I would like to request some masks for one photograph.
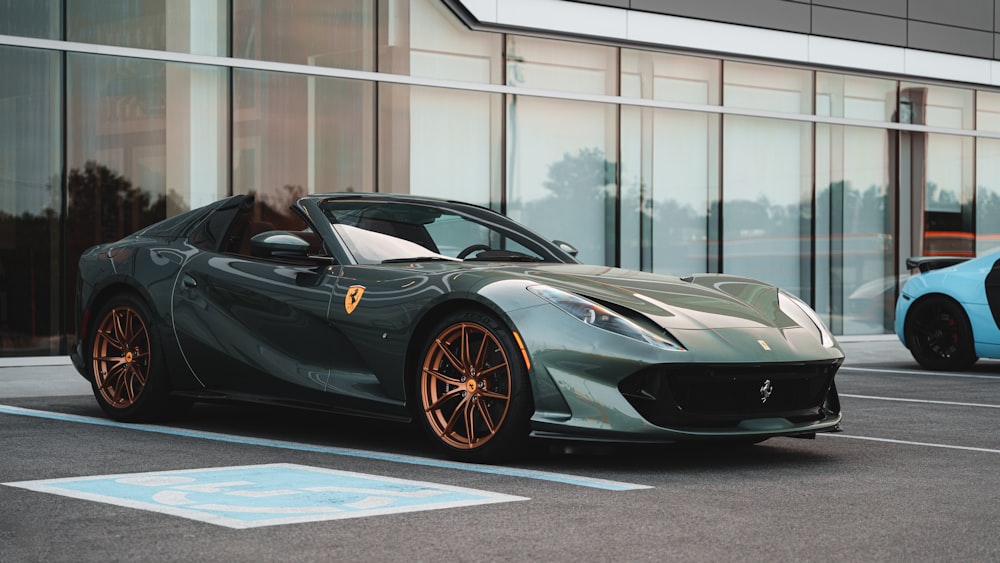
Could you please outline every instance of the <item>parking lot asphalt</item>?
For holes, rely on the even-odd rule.
[[[963,374],[921,371],[893,336],[841,338],[847,357],[837,379],[845,414],[844,433],[819,435],[815,440],[776,438],[752,447],[599,447],[541,443],[516,462],[501,467],[458,464],[441,459],[412,427],[322,414],[232,405],[197,405],[183,418],[164,425],[122,425],[104,418],[84,381],[64,357],[0,361],[0,561],[288,561],[347,560],[378,561],[471,560],[632,561],[1000,561],[1000,431],[1000,362],[984,360]]]

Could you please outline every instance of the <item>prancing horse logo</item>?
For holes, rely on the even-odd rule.
[[[360,285],[350,286],[345,297],[345,310],[349,316],[357,307],[365,290],[365,287]]]
[[[772,382],[768,379],[769,380],[765,380],[759,391],[760,391],[760,395],[762,404],[766,403],[766,402],[772,394],[773,390]]]

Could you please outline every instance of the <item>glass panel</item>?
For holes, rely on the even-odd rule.
[[[380,87],[379,192],[408,193],[453,199],[499,209],[501,164],[500,124],[503,98],[498,94],[385,84]]]
[[[233,0],[234,25],[233,30],[233,57],[369,71],[374,69],[374,2],[366,0]]]
[[[623,107],[621,111],[622,147],[622,174],[621,239],[623,267],[675,274],[709,271],[717,266],[709,259],[715,257],[713,242],[718,240],[718,232],[710,232],[708,209],[718,201],[719,116],[715,114],[630,107]]]
[[[234,93],[235,97],[233,178],[235,193],[257,192],[259,201],[283,211],[301,194],[349,191],[372,191],[374,140],[373,108],[374,90],[372,83],[352,80],[247,70],[234,70]]]
[[[226,34],[228,26],[227,16],[228,0],[135,0],[112,2],[105,0],[66,0],[67,39],[71,41],[157,50],[162,50],[207,55],[226,55],[228,42]]]
[[[980,255],[1000,247],[1000,140],[979,138],[977,142],[976,165],[977,184],[976,195],[976,254]]]
[[[716,254],[709,241],[718,241],[718,233],[710,228],[708,210],[718,197],[719,116],[712,114],[623,106],[621,110],[622,165],[621,216],[621,263],[623,267],[676,274],[680,273],[710,271],[718,266],[712,260]],[[716,60],[622,49],[622,92],[624,96],[698,104],[719,104],[721,61]]]
[[[723,145],[726,151],[723,166],[723,205],[722,212],[723,234],[722,265],[725,273],[749,276],[774,284],[794,293],[807,302],[811,302],[811,284],[810,273],[811,251],[809,210],[811,201],[812,171],[812,129],[810,124],[797,122],[726,115],[723,122]]]
[[[22,36],[49,39],[60,39],[60,14],[61,0],[0,0],[0,35]]]
[[[814,307],[836,334],[876,334],[892,331],[897,285],[893,266],[895,254],[892,219],[893,215],[889,173],[891,158],[889,152],[891,132],[873,128],[844,127],[819,124],[816,128],[816,292]]]
[[[508,162],[507,214],[548,238],[569,242],[579,250],[578,258],[584,263],[614,265],[617,261],[615,245],[615,197],[613,189],[616,181],[616,106],[592,103],[510,96],[508,106],[507,144]]]
[[[603,95],[616,95],[618,76],[615,49],[605,46],[513,36],[509,36],[507,48],[507,84],[513,86]]]
[[[903,82],[900,85],[900,97],[899,122],[960,129],[972,129],[974,125],[974,90]]]
[[[960,136],[936,134],[925,134],[924,139],[923,159],[914,158],[913,178],[914,194],[921,192],[917,188],[923,184],[924,221],[922,255],[949,255],[974,256],[973,214],[971,209],[973,200],[973,138]]]
[[[893,121],[896,110],[897,81],[847,75],[818,72],[816,76],[816,114],[820,116],[879,121]]]
[[[545,237],[567,241],[579,250],[578,258],[585,263],[615,265],[620,261],[615,243],[616,201],[617,106],[535,98],[512,94],[507,101],[507,214],[542,233]],[[510,36],[507,47],[507,81],[508,85],[596,94],[613,94],[617,92],[618,74],[614,47]]]
[[[717,60],[626,49],[621,50],[622,79],[622,96],[686,103],[719,105],[720,89],[721,61]]]
[[[59,119],[61,103],[60,53],[40,50],[0,47],[0,116],[0,356],[49,355],[66,352],[58,337],[66,332],[61,320],[61,294],[75,287],[75,280],[61,288],[60,284],[64,279],[60,259],[60,221],[63,205],[60,186],[61,125]]]
[[[68,203],[67,230],[71,234],[68,245],[68,279],[75,279],[75,261],[84,249],[96,243],[116,240],[140,228],[220,198],[228,192],[226,137],[228,110],[227,74],[224,68],[70,53],[68,57],[67,82]]]
[[[983,131],[1000,132],[1000,93],[992,92],[978,91],[976,95],[976,129]]]
[[[382,72],[451,80],[500,84],[503,79],[502,50],[502,34],[470,31],[440,0],[389,1],[381,11],[379,57],[379,67]]]
[[[812,75],[811,71],[735,62],[725,60],[723,72],[724,79],[723,104],[727,107],[805,114],[813,114]]]

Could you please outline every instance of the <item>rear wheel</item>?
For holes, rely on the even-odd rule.
[[[165,414],[169,406],[169,387],[157,328],[147,305],[136,296],[124,294],[114,297],[99,310],[89,341],[88,348],[93,392],[103,411],[116,420],[132,422],[156,419]]]
[[[960,370],[970,368],[979,359],[975,356],[972,330],[967,316],[959,304],[947,297],[930,297],[913,305],[907,317],[905,328],[906,344],[915,360],[921,365],[929,369],[942,370]]]
[[[437,324],[421,355],[416,393],[419,411],[417,417],[426,432],[452,457],[468,461],[493,461],[511,457],[526,441],[533,407],[525,363],[510,330],[494,317],[474,310],[450,315]]]

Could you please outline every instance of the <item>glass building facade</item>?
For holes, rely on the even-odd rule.
[[[0,356],[65,355],[73,339],[76,260],[85,248],[230,194],[255,193],[278,209],[301,194],[344,191],[408,193],[459,199],[497,209],[548,237],[572,242],[585,262],[674,274],[708,271],[751,276],[785,287],[812,304],[836,335],[890,333],[894,304],[907,256],[918,254],[978,255],[1000,244],[1000,89],[700,54],[602,41],[469,29],[442,0],[0,0]]]

